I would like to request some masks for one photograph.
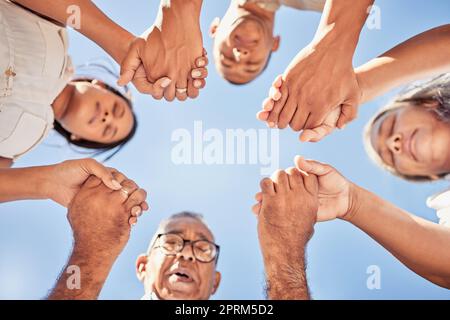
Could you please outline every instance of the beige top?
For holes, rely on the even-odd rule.
[[[6,0],[0,0],[0,157],[15,159],[28,152],[40,143],[48,134],[53,127],[54,115],[51,105],[70,80],[73,70],[68,51],[68,38],[66,29],[42,18]]]
[[[240,0],[240,3],[243,4],[249,2],[257,3],[261,7],[266,10],[271,11],[275,11],[279,9],[283,5],[295,8],[301,10],[308,10],[322,12],[326,2],[326,0]]]

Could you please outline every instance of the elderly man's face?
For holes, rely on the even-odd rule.
[[[274,37],[271,30],[266,21],[255,15],[251,15],[242,16],[233,21],[226,18],[222,22],[218,17],[214,20],[211,26],[210,33],[214,40],[214,54],[215,64],[218,71],[225,79],[233,83],[240,84],[248,83],[256,78],[264,69],[268,61],[269,56],[272,52],[277,50],[279,45],[279,37]]]
[[[166,255],[159,246],[159,244],[157,240],[148,256],[143,255],[138,258],[137,265],[138,278],[143,282],[146,292],[152,292],[158,295],[159,299],[170,300],[207,300],[211,295],[215,293],[219,285],[221,276],[216,270],[216,260],[206,263],[198,261],[195,257],[190,243],[186,243],[182,251],[175,255]],[[203,240],[214,242],[213,236],[208,228],[198,220],[190,217],[183,217],[170,220],[163,228],[158,231],[158,234],[175,234],[186,240],[192,241]]]

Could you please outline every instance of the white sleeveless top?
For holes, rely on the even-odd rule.
[[[51,105],[55,99],[62,91],[70,80],[73,72],[72,64],[68,55],[68,38],[66,29],[34,14],[6,0],[0,0],[0,157],[8,158],[15,160],[35,147],[45,138],[53,127],[54,115]]]

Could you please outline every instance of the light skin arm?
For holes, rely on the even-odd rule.
[[[298,53],[283,74],[283,83],[278,101],[273,102],[273,94],[270,100],[266,100],[264,104],[264,112],[259,115],[259,119],[267,122],[272,127],[286,128],[288,123],[293,130],[313,129],[322,125],[328,113],[342,105],[342,108],[338,123],[339,128],[356,117],[358,104],[360,96],[352,61],[362,28],[368,15],[368,8],[373,4],[374,0],[362,0],[358,1],[344,0],[327,0],[320,24],[312,42]]]
[[[402,43],[378,57],[359,67],[356,70],[357,77],[363,94],[362,103],[369,101],[383,94],[396,87],[419,79],[423,79],[437,74],[450,72],[450,24],[429,30],[414,37]]]
[[[348,221],[359,228],[379,243],[389,251],[411,270],[432,282],[446,288],[450,288],[450,229],[436,224],[411,214],[382,199],[374,194],[352,183],[345,178],[335,169],[329,165],[297,157],[296,162],[297,167],[304,172],[317,175],[319,182],[319,200],[318,221],[326,221],[338,218]]]
[[[118,190],[122,188],[120,184],[114,180],[113,176],[109,169],[92,159],[81,159],[79,160],[70,160],[58,164],[45,166],[22,168],[14,168],[0,169],[0,203],[12,201],[27,200],[50,199],[66,207],[69,205],[75,195],[86,180],[92,175],[99,177],[111,190]]]
[[[11,201],[30,199],[28,200],[37,199],[47,199],[48,195],[46,191],[47,188],[43,187],[47,185],[49,180],[48,178],[50,170],[49,167],[43,167],[18,168],[16,169],[0,169],[0,203]]]
[[[361,99],[360,104],[367,102],[399,86],[435,75],[450,72],[450,25],[445,25],[427,31],[416,36],[400,44],[378,57],[355,69],[355,71],[361,93]],[[336,111],[332,111],[324,122],[328,124],[312,130],[304,130],[300,137],[302,141],[308,141],[315,142],[321,140],[335,129],[336,125]],[[279,98],[282,85],[282,78],[278,77],[272,87],[272,96]],[[271,107],[273,103],[271,99],[265,101],[264,110],[258,113],[258,119],[263,120],[267,117],[268,111]]]
[[[142,40],[137,37],[123,28],[108,17],[90,0],[61,0],[57,1],[47,0],[15,0],[15,2],[35,12],[52,19],[66,26],[72,14],[68,9],[71,6],[77,6],[80,10],[80,22],[79,29],[76,30],[97,44],[102,48],[120,65],[126,60],[133,60],[132,64],[134,69],[134,79],[129,79],[128,82],[132,80],[139,92],[152,95],[155,98],[160,99],[165,93],[166,88],[171,84],[171,79],[164,74],[157,78],[152,83],[148,82],[146,73],[141,65],[141,61],[129,57],[129,53],[136,41]],[[202,57],[200,52],[197,59],[192,67],[192,72],[200,72],[194,76],[197,88],[201,88],[205,86],[206,68],[208,61],[206,57]],[[153,45],[151,50],[158,50],[157,45]],[[158,65],[158,61],[150,66],[154,68]],[[123,86],[127,83],[119,83]],[[163,5],[166,1],[162,0]]]
[[[350,215],[350,222],[365,232],[389,251],[406,266],[417,274],[438,285],[450,289],[450,229],[444,227],[413,215],[380,198],[369,191],[356,187],[356,195],[357,203]]]
[[[80,7],[80,16],[81,20],[80,27],[77,31],[84,35],[96,43],[106,51],[119,65],[125,57],[132,42],[136,38],[132,34],[110,19],[90,0],[42,0],[38,1],[32,0],[15,0],[14,2],[18,3],[27,8],[52,19],[57,21],[65,26],[70,15],[67,11],[69,7],[74,5]]]

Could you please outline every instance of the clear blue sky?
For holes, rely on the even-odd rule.
[[[177,166],[171,162],[171,133],[179,127],[193,132],[194,121],[201,120],[205,128],[230,129],[265,129],[264,125],[254,119],[274,77],[284,69],[296,53],[311,40],[321,15],[284,8],[277,15],[276,31],[282,36],[280,51],[274,55],[267,71],[256,81],[245,87],[233,87],[222,80],[211,65],[207,87],[197,100],[184,103],[155,102],[149,97],[136,95],[136,107],[141,126],[136,138],[108,164],[116,167],[147,189],[150,195],[151,212],[143,217],[133,232],[130,242],[117,261],[101,295],[102,299],[139,299],[144,291],[134,274],[134,261],[138,254],[144,251],[159,221],[170,214],[183,210],[191,210],[205,214],[222,248],[219,268],[223,275],[223,281],[215,299],[263,299],[263,268],[256,235],[256,225],[250,209],[261,178],[258,165],[208,165]],[[308,251],[308,278],[313,297],[319,299],[450,299],[450,292],[430,283],[411,272],[372,239],[351,225],[341,221],[319,224]],[[55,281],[67,259],[71,246],[71,231],[63,208],[48,201],[29,202],[25,201],[0,205],[0,299],[38,299],[44,297]],[[299,144],[296,133],[286,130],[280,133],[280,167],[290,167],[295,154],[300,154],[332,164],[350,179],[401,207],[429,220],[436,221],[435,213],[425,206],[425,197],[446,187],[445,183],[419,185],[403,182],[376,168],[365,155],[362,143],[362,128],[371,115],[393,95],[390,93],[361,108],[359,119],[344,130],[335,134],[318,144]],[[362,63],[415,34],[449,22],[450,2],[446,0],[395,0],[378,0],[377,4],[381,9],[381,30],[364,29],[355,58],[355,66]],[[158,0],[102,1],[95,2],[115,20],[133,32],[140,33],[152,23],[157,9]],[[57,137],[51,137],[46,144],[18,162],[17,167],[54,163],[78,156],[65,147],[54,147],[62,143]],[[105,55],[100,49],[76,33],[71,32],[71,53],[77,65],[91,58]],[[210,20],[225,13],[227,1],[205,0],[202,16],[202,29],[206,40],[205,47],[211,52],[211,41],[207,37]],[[372,264],[381,267],[381,290],[368,290],[366,286],[366,268]]]

